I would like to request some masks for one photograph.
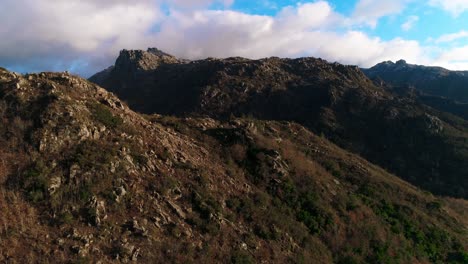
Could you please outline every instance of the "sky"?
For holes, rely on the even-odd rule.
[[[42,0],[0,0],[0,66],[16,72],[67,71],[87,77],[113,64],[121,49],[143,49],[155,47],[181,58],[192,59],[239,56],[255,59],[273,56],[284,57],[319,57],[329,61],[368,67],[383,61],[405,59],[408,63],[440,66],[455,70],[468,70],[468,0],[320,0],[312,1],[276,0]]]

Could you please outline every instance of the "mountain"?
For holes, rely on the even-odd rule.
[[[219,120],[203,117],[181,117],[138,114],[129,109],[127,105],[111,93],[88,81],[65,73],[47,73],[20,75],[0,68],[0,256],[0,263],[125,263],[135,261],[143,263],[193,262],[200,263],[333,263],[465,263],[468,259],[468,204],[466,200],[438,197],[419,189],[352,153],[344,150],[300,125],[290,121],[265,121],[249,118],[234,118]],[[342,84],[338,78],[356,78],[362,76],[358,69],[309,60],[330,69],[342,69],[343,74],[328,75],[331,79],[332,92],[338,93]],[[385,91],[375,90],[368,80],[362,79],[370,91],[354,87],[348,90],[374,93],[379,98],[390,97]],[[336,94],[336,101],[342,97],[353,93],[348,91],[344,94]],[[303,87],[296,87],[306,95]],[[287,63],[304,63],[299,60]]]
[[[381,85],[367,78],[359,68],[312,58],[287,59],[271,58],[252,60],[243,58],[209,59],[194,61],[163,60],[155,56],[153,64],[159,66],[148,69],[139,69],[135,66],[129,67],[119,67],[123,60],[125,65],[140,65],[140,59],[128,55],[136,52],[145,53],[151,52],[123,50],[120,55],[114,68],[89,79],[115,93],[129,104],[132,109],[144,113],[182,116],[204,116],[224,120],[234,117],[251,117],[255,119],[297,122],[318,135],[322,135],[341,147],[359,155],[422,188],[437,194],[468,198],[468,192],[468,124],[465,120],[422,102],[417,98],[386,84]]]
[[[409,64],[404,60],[400,60],[395,63],[388,61],[380,63],[369,69],[362,69],[367,76],[377,82],[383,81],[401,91],[412,92],[415,99],[422,103],[445,112],[453,114],[468,120],[468,71],[452,71],[439,67],[432,67]]]
[[[405,60],[400,60],[395,63],[388,61],[380,63],[371,68],[363,70],[366,75],[373,79],[378,78],[394,86],[412,86],[428,95],[439,96],[459,101],[464,103],[468,103],[468,71],[452,71],[439,67],[433,67],[409,64]]]

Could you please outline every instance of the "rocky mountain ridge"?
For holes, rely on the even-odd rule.
[[[447,113],[436,105],[445,103],[437,101],[422,101],[405,91],[400,91],[389,85],[371,81],[358,67],[341,65],[314,58],[282,59],[273,57],[259,60],[251,60],[242,58],[208,59],[188,62],[163,64],[156,68],[143,71],[137,75],[115,69],[109,72],[106,79],[98,80],[94,76],[90,79],[116,94],[128,103],[132,109],[142,112],[181,116],[207,116],[217,119],[226,119],[230,117],[250,117],[263,120],[281,120],[298,122],[317,134],[322,134],[341,147],[358,154],[387,169],[406,180],[434,193],[467,198],[468,181],[465,176],[468,172],[468,147],[466,142],[468,127],[467,122],[449,113],[464,112],[462,105],[453,105],[454,110]],[[401,61],[395,65],[405,68],[407,62]]]
[[[363,69],[364,73],[371,79],[380,79],[393,86],[409,86],[413,87],[427,95],[443,97],[463,103],[468,103],[468,75],[468,71],[451,71],[441,67],[433,67],[420,65],[408,64],[405,60],[400,60],[395,63],[388,61],[380,63],[368,69]]]
[[[64,262],[126,263],[131,262],[154,263],[180,262],[241,263],[297,263],[320,262],[352,263],[427,262],[463,263],[468,258],[467,221],[468,206],[465,200],[436,197],[405,182],[293,122],[264,121],[247,118],[216,120],[209,118],[180,118],[158,115],[141,115],[132,111],[117,97],[94,84],[66,73],[47,73],[20,75],[0,69],[0,208],[0,261],[11,263]]]

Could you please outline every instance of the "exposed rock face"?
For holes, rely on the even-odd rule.
[[[155,48],[150,48],[146,51],[136,50],[122,50],[118,59],[115,65],[115,70],[121,72],[126,72],[137,73],[141,71],[151,70],[155,69],[161,65],[166,64],[180,63],[181,61],[174,57],[159,50]]]
[[[122,50],[114,66],[111,67],[97,74],[89,79],[97,83],[107,81],[112,76],[118,74],[121,78],[126,80],[126,87],[131,88],[132,84],[140,75],[144,75],[146,71],[154,70],[164,65],[172,64],[184,63],[188,61],[178,59],[175,57],[161,51],[156,48],[150,48],[146,51],[138,50]]]
[[[95,196],[92,196],[90,200],[89,201],[87,206],[90,219],[94,225],[99,226],[102,224],[103,220],[105,220],[107,217],[106,213],[105,202],[101,200],[97,200],[99,199]]]
[[[95,81],[126,100],[133,109],[141,112],[185,116],[206,116],[217,119],[228,119],[233,116],[247,116],[264,120],[281,120],[298,122],[318,134],[322,134],[342,147],[359,154],[410,182],[435,193],[460,197],[468,197],[468,183],[464,179],[468,171],[468,152],[458,150],[468,148],[465,143],[461,143],[451,131],[451,127],[461,135],[467,135],[468,124],[437,111],[425,104],[429,99],[421,101],[420,97],[375,83],[368,79],[359,68],[312,58],[287,59],[271,58],[252,60],[241,58],[207,59],[187,63],[174,60],[170,63],[158,64],[158,59],[153,60],[157,67],[150,67],[129,79],[125,77],[125,71],[115,70],[105,79]],[[396,71],[419,68],[402,60],[396,63],[388,62],[379,67],[390,67]],[[442,76],[453,73],[439,68],[428,68]],[[128,57],[123,51],[116,64]],[[422,158],[420,153],[426,153],[429,158]],[[152,64],[143,59],[142,64]],[[459,106],[457,111],[463,111],[463,106]],[[429,106],[443,103],[432,102]],[[464,76],[463,72],[455,75]]]

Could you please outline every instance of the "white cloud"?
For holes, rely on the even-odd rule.
[[[374,37],[370,37],[362,32],[353,30],[339,33],[334,29],[347,19],[334,12],[327,2],[321,1],[292,7],[286,7],[274,17],[249,15],[238,12],[228,11],[198,11],[190,13],[177,12],[173,14],[161,25],[161,31],[156,38],[158,46],[180,56],[192,58],[236,56],[243,56],[253,58],[258,58],[272,56],[286,56],[290,57],[307,56],[321,57],[333,61],[364,66],[370,66],[383,60],[406,58],[416,60],[423,55],[422,49],[417,42],[398,39],[386,42]]]
[[[457,47],[447,50],[441,52],[430,64],[445,67],[454,70],[468,70],[468,46],[460,46],[462,47]]]
[[[30,65],[31,70],[57,70],[62,67],[68,62],[69,66],[77,61],[81,61],[92,56],[102,56],[102,53],[112,53],[124,46],[131,47],[144,47],[152,43],[147,37],[147,32],[155,23],[163,18],[162,13],[155,6],[155,2],[151,0],[138,0],[130,2],[122,0],[114,1],[69,0],[65,1],[53,0],[2,0],[0,12],[0,40],[0,63],[5,64],[15,64]]]
[[[463,46],[461,47],[457,47],[442,53],[437,59],[437,61],[446,62],[456,62],[460,63],[461,62],[468,62],[468,46]]]
[[[289,57],[310,56],[321,57],[328,60],[368,67],[384,60],[397,60],[402,58],[414,63],[429,64],[435,61],[447,65],[460,65],[461,61],[455,61],[449,52],[438,51],[437,60],[430,60],[433,51],[415,41],[397,38],[385,41],[356,29],[356,25],[375,25],[380,17],[401,12],[407,0],[391,1],[384,0],[378,1],[360,0],[353,14],[347,17],[336,12],[328,2],[324,1],[305,2],[297,5],[283,8],[274,16],[262,16],[227,10],[208,10],[206,6],[213,3],[231,5],[233,0],[133,0],[100,0],[1,0],[0,21],[0,65],[27,71],[68,69],[87,76],[112,64],[120,49],[144,49],[148,47],[157,47],[178,56],[191,59],[209,57],[241,56],[255,58],[274,56]],[[163,13],[161,8],[162,4],[170,10]],[[452,54],[459,54],[455,49]]]
[[[456,17],[468,10],[468,0],[430,0],[430,4],[437,7],[441,8],[451,13],[452,15]]]
[[[468,38],[468,31],[462,30],[462,31],[455,33],[450,34],[446,34],[441,36],[437,39],[434,41],[437,43],[443,43],[452,42],[456,40],[464,38]]]
[[[362,23],[375,28],[379,19],[385,16],[397,14],[401,12],[406,6],[407,0],[359,0],[356,6],[352,19],[356,22]]]
[[[411,30],[414,26],[419,20],[419,17],[417,16],[411,16],[409,17],[408,17],[407,21],[401,25],[402,30],[407,31]]]
[[[164,0],[164,2],[170,6],[174,7],[183,8],[188,8],[190,9],[195,8],[199,8],[208,6],[213,3],[220,3],[227,7],[231,6],[234,2],[236,0]]]

